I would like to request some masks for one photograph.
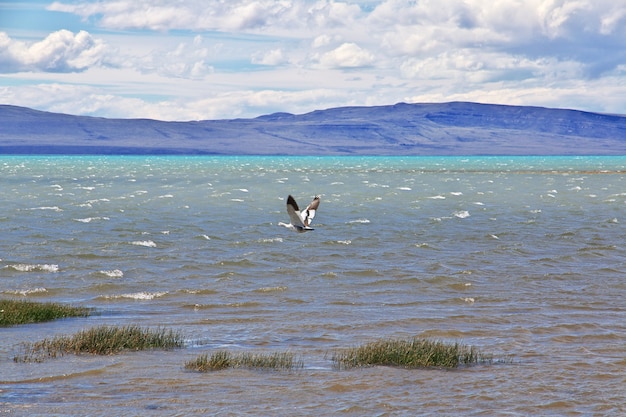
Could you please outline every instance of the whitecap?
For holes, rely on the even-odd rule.
[[[359,219],[354,220],[347,222],[350,224],[357,223],[366,224],[370,223],[370,220],[365,218],[361,218]]]
[[[262,287],[255,291],[260,292],[266,293],[271,292],[283,292],[287,290],[289,288],[286,286],[279,286],[275,287]]]
[[[107,276],[111,278],[122,278],[124,274],[123,273],[122,271],[118,269],[113,269],[115,270],[104,270],[98,271],[102,274]]]
[[[435,196],[428,197],[426,198],[433,199],[445,199],[446,197],[441,195],[437,195]]]
[[[62,212],[63,210],[57,206],[41,206],[43,207],[38,207],[30,208],[30,210],[47,210],[51,211]]]
[[[43,293],[47,292],[47,289],[42,287],[38,287],[36,288],[20,290],[10,290],[4,291],[5,294],[9,294],[16,295],[26,296],[34,294]]]
[[[246,200],[235,198],[231,199],[230,200],[230,201],[237,202],[243,202]]]
[[[398,190],[405,191],[410,191],[413,190],[409,187],[397,187]]]
[[[72,219],[75,221],[85,223],[89,223],[95,220],[108,220],[111,218],[105,217],[88,217],[86,218],[79,219],[79,218]]]
[[[155,247],[157,246],[155,242],[151,240],[146,240],[148,241],[137,241],[129,242],[133,245],[138,246],[151,247]]]
[[[164,195],[157,197],[162,199],[165,198],[173,198],[175,197],[171,194],[167,194],[165,195]]]
[[[11,265],[7,265],[7,268],[13,269],[19,272],[31,272],[35,271],[46,272],[59,272],[59,266],[55,264],[13,264]]]
[[[337,243],[346,245],[350,245],[351,244],[351,240],[340,240],[338,241],[337,242]]]
[[[259,239],[258,243],[281,243],[283,242],[283,238],[278,237],[276,238],[265,238]]]
[[[151,300],[155,298],[161,297],[167,294],[167,292],[139,292],[135,293],[129,293],[112,296],[105,296],[105,298],[117,299],[118,298],[128,298],[138,300]]]
[[[460,196],[464,194],[461,192],[450,192],[450,194],[456,196]]]
[[[244,188],[241,188],[239,189],[236,190],[246,193],[250,192],[249,191],[249,190]]]
[[[469,217],[470,215],[468,211],[464,210],[462,211],[458,211],[454,213],[454,215],[455,217],[463,219]]]
[[[466,297],[462,299],[464,300],[463,301],[467,303],[471,303],[470,304],[475,302],[475,299],[471,297]]]

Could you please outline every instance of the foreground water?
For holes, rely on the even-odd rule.
[[[0,297],[67,303],[95,308],[94,316],[0,329],[0,415],[355,415],[626,415],[626,182],[626,158],[346,158],[216,157],[32,157],[4,156],[0,158]],[[136,352],[110,356],[72,355],[39,363],[14,363],[12,358],[22,344],[103,324],[171,327],[184,333],[186,348],[173,351]],[[416,336],[469,344],[494,357],[495,363],[451,370],[377,367],[342,371],[334,369],[329,357],[335,350],[382,338]],[[289,350],[303,358],[305,369],[290,371],[229,370],[204,374],[184,371],[184,362],[224,348],[237,352],[271,352]],[[290,192],[304,206],[316,193],[323,196],[313,232],[298,235],[276,225],[287,218],[284,201]]]

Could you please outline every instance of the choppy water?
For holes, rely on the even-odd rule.
[[[0,415],[347,415],[626,415],[626,157],[550,158],[473,158],[89,157],[32,157],[0,156],[0,297],[60,302],[93,307],[97,313],[91,317],[0,329]],[[169,352],[141,352],[102,357],[72,356],[29,365],[11,361],[21,344],[102,324],[171,327],[184,332],[186,348]],[[454,370],[375,368],[341,371],[333,369],[328,352],[381,338],[421,336],[471,345],[503,362]],[[221,348],[256,352],[289,350],[301,356],[305,369],[293,371],[230,370],[205,374],[184,371],[184,362]],[[313,233],[296,234],[276,225],[286,220],[285,199],[290,192],[304,206],[314,194],[323,194]]]

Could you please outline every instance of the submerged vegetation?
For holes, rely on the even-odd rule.
[[[0,301],[0,327],[42,322],[71,317],[84,317],[89,315],[91,311],[89,308],[69,306],[57,303],[43,303],[19,300],[12,300],[6,299]]]
[[[371,342],[361,346],[340,351],[333,354],[332,359],[336,368],[341,369],[348,369],[356,367],[373,366],[393,366],[409,368],[432,367],[455,368],[461,365],[469,365],[478,363],[491,362],[490,358],[484,356],[473,348],[457,343],[447,344],[443,342],[417,338],[410,339],[388,339]]]
[[[289,370],[304,367],[303,361],[295,358],[294,354],[290,352],[277,352],[269,354],[257,354],[247,353],[233,354],[227,351],[221,350],[210,355],[206,354],[201,355],[194,360],[189,361],[185,363],[185,369],[202,372],[215,371],[230,368],[244,368]]]
[[[184,347],[184,341],[181,332],[163,328],[152,329],[131,325],[122,327],[105,325],[78,332],[71,336],[58,336],[33,343],[23,343],[19,354],[13,357],[15,362],[41,362],[48,358],[53,358],[70,354],[110,355],[126,351],[136,351],[154,349],[167,350]],[[337,369],[349,369],[357,367],[378,366],[392,366],[408,368],[437,367],[442,368],[455,368],[461,365],[467,365],[492,362],[492,358],[482,354],[473,347],[455,343],[447,343],[420,338],[408,339],[383,339],[355,347],[336,351],[332,355],[333,366]],[[201,372],[216,371],[231,368],[290,370],[304,367],[303,361],[290,352],[258,353],[233,353],[223,350],[210,354],[204,354],[185,363],[185,369]],[[0,327],[18,324],[34,323],[68,317],[88,316],[92,309],[68,306],[54,303],[40,303],[24,301],[0,300]]]
[[[97,355],[105,355],[118,353],[122,351],[135,351],[153,349],[162,349],[167,350],[184,347],[182,333],[162,328],[154,330],[141,328],[135,325],[130,325],[125,327],[109,326],[101,326],[79,332],[72,336],[60,336],[33,343],[27,343],[23,345],[23,354],[14,357],[15,362],[40,362],[47,358],[53,358],[67,354],[78,354],[85,353]]]

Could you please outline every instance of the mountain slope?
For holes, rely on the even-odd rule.
[[[186,122],[167,122],[144,119],[110,119],[49,113],[26,108],[0,105],[0,153],[67,154],[204,154],[365,155],[567,155],[586,154],[609,155],[626,154],[626,117],[560,109],[454,102],[437,104],[398,104],[391,106],[359,107],[345,107],[316,111],[301,115],[278,113],[251,119],[214,120]]]

